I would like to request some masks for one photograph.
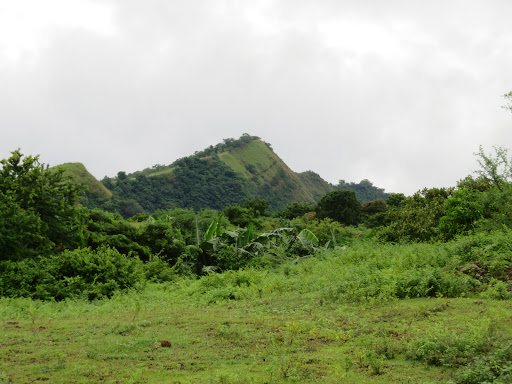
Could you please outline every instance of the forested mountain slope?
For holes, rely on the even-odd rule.
[[[257,137],[246,135],[237,140],[227,139],[222,143],[188,157],[179,159],[169,166],[157,166],[127,175],[121,172],[114,178],[105,178],[102,182],[122,200],[128,200],[139,205],[146,211],[179,207],[199,209],[203,208],[222,209],[229,204],[240,204],[249,199],[263,198],[269,202],[271,209],[279,209],[294,201],[315,204],[321,196],[333,189],[331,185],[312,172],[308,172],[306,176],[301,176],[290,169],[273,151],[270,146]]]
[[[278,210],[293,202],[316,204],[326,193],[340,188],[332,185],[312,171],[297,173],[291,170],[273,150],[270,145],[258,137],[245,134],[238,139],[225,139],[223,142],[188,157],[182,158],[169,165],[159,165],[129,174],[120,171],[117,176],[112,178],[105,177],[101,183],[86,171],[84,166],[78,163],[64,164],[66,171],[76,182],[89,185],[89,192],[83,200],[84,204],[91,207],[101,207],[108,210],[118,210],[125,218],[140,212],[153,212],[159,209],[184,208],[192,208],[196,210],[207,208],[222,210],[225,206],[239,204],[251,199],[262,198],[268,201],[271,209]],[[348,187],[359,186],[352,182]],[[382,191],[369,183],[375,190]]]
[[[76,162],[74,163],[66,163],[58,166],[64,170],[64,175],[70,177],[76,183],[86,186],[86,190],[84,196],[81,197],[81,202],[82,204],[91,208],[103,207],[105,208],[112,204],[113,197],[113,193],[91,174],[82,163]],[[54,167],[51,169],[55,169],[58,167]]]

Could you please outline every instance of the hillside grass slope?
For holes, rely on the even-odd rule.
[[[65,163],[58,166],[64,169],[64,174],[70,177],[77,184],[84,185],[88,187],[88,193],[99,196],[103,196],[106,198],[111,198],[113,194],[110,190],[106,187],[90,173],[82,163],[74,162],[76,163]]]
[[[332,190],[332,187],[318,176],[314,183],[311,178],[303,177],[291,170],[269,147],[266,143],[261,140],[256,140],[219,154],[219,158],[235,172],[249,181],[249,188],[255,195],[262,196],[271,196],[273,201],[275,201],[274,205],[285,205],[292,202],[299,202],[315,204],[321,196]]]
[[[348,248],[322,253],[299,262],[286,263],[277,268],[262,270],[251,269],[212,274],[197,279],[177,278],[173,282],[158,284],[148,283],[128,292],[120,292],[111,299],[90,302],[75,300],[41,302],[22,298],[0,298],[0,381],[11,383],[51,382],[56,383],[150,383],[170,382],[191,383],[448,383],[466,384],[510,382],[512,367],[512,329],[508,326],[512,320],[511,294],[494,283],[461,272],[459,267],[471,260],[483,265],[486,256],[471,251],[479,237],[448,244],[383,245],[368,241],[353,243]],[[501,252],[509,248],[507,244],[501,244]],[[510,254],[507,250],[502,258],[510,259]]]

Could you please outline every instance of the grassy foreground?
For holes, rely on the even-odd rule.
[[[75,300],[59,302],[41,302],[28,299],[0,299],[0,383],[366,383],[471,383],[484,382],[505,383],[510,372],[512,301],[494,300],[491,294],[469,293],[470,281],[457,273],[448,262],[449,252],[434,246],[419,245],[406,247],[392,246],[379,247],[355,246],[353,250],[336,252],[295,264],[288,264],[271,271],[250,270],[211,275],[198,280],[180,280],[165,284],[150,284],[133,291],[119,294],[109,300],[90,302]],[[437,276],[437,297],[427,297],[433,285],[422,287],[421,278],[410,271],[421,271],[420,276]]]

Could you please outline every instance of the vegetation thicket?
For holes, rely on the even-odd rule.
[[[65,174],[68,168],[83,169],[75,164],[51,169],[16,149],[0,166],[0,382],[13,383],[48,381],[59,383],[117,382],[252,383],[308,382],[387,383],[512,383],[512,303],[512,162],[505,147],[495,147],[487,154],[482,147],[475,153],[480,169],[451,188],[426,188],[410,196],[391,194],[382,199],[368,193],[363,203],[357,191],[341,188],[325,191],[316,204],[302,200],[282,204],[280,211],[261,195],[240,201],[236,189],[217,188],[213,179],[235,173],[242,186],[252,185],[241,174],[261,177],[261,170],[271,168],[272,158],[244,163],[232,154],[263,142],[246,134],[239,141],[230,140],[174,164],[106,180],[105,185],[115,192],[109,203],[120,206],[115,194],[122,189],[134,202],[122,209],[133,214],[130,219],[98,207],[90,209],[79,203],[84,191]],[[207,198],[192,189],[181,189],[192,206],[176,207],[171,195],[161,210],[149,189],[160,188],[153,173],[178,184],[185,174],[206,179]],[[216,210],[199,206],[216,195],[225,199]],[[206,167],[212,171],[210,178],[198,171]],[[285,192],[288,187],[278,182],[273,186]],[[222,155],[226,162],[211,160]],[[138,182],[145,187],[132,189]]]

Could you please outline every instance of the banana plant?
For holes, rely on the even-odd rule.
[[[208,253],[212,253],[216,251],[223,245],[222,232],[222,227],[221,227],[223,216],[221,213],[215,222],[214,220],[210,225],[207,230],[204,234],[200,246],[204,251]]]
[[[314,233],[307,229],[304,229],[298,234],[297,239],[302,245],[307,246],[318,245],[319,240],[318,239]]]
[[[199,230],[196,220],[196,240],[200,249],[200,253],[196,262],[196,269],[197,273],[205,272],[205,268],[212,268],[213,261],[212,256],[224,245],[222,237],[221,239],[222,232],[222,228],[221,226],[223,218],[221,213],[218,218],[212,222],[203,236],[202,240],[200,240]]]
[[[266,253],[281,249],[285,251],[298,248],[303,253],[311,254],[317,252],[319,249],[318,245],[319,241],[313,232],[307,229],[302,229],[298,234],[295,228],[288,227],[276,229],[256,236],[254,224],[250,223],[246,228],[240,228],[230,231],[222,231],[221,225],[223,217],[221,214],[217,219],[212,222],[204,234],[201,243],[200,241],[201,254],[198,260],[197,269],[204,272],[208,268],[214,268],[216,253],[224,247],[229,246],[234,247],[235,256],[239,258],[248,259],[255,257],[261,256]]]
[[[338,247],[334,230],[334,229],[331,223],[330,227],[331,239],[332,240],[328,240],[322,248],[327,250],[328,249],[333,249],[337,247]]]

